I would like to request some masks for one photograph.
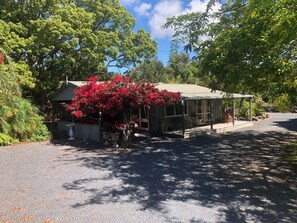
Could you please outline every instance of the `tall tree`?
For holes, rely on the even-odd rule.
[[[191,60],[189,54],[185,53],[179,53],[176,51],[172,51],[169,56],[169,59],[168,64],[166,68],[166,72],[168,80],[168,82],[179,83],[197,84],[208,87],[210,83],[209,78],[201,72],[199,65],[196,60]]]
[[[188,54],[184,53],[179,53],[176,51],[172,51],[169,56],[168,67],[171,71],[174,77],[177,78],[184,69],[188,66],[190,62],[190,58]]]
[[[165,69],[163,64],[160,60],[154,59],[150,59],[152,60],[145,60],[131,71],[128,73],[131,78],[136,81],[148,82],[155,83],[160,82],[164,82],[165,80]]]
[[[137,63],[146,58],[150,58],[155,56],[157,47],[156,42],[150,39],[150,35],[141,29],[135,33],[133,30],[135,24],[135,20],[117,0],[25,0],[21,1],[8,0],[0,2],[0,11],[1,25],[5,26],[5,30],[1,33],[3,41],[3,46],[17,63],[24,63],[28,64],[33,77],[36,81],[36,85],[33,92],[35,99],[39,99],[39,103],[44,103],[46,97],[58,87],[60,81],[64,79],[67,74],[70,79],[83,79],[97,71],[104,70],[109,66],[128,66]]]
[[[296,73],[297,45],[296,39],[297,35],[295,31],[297,28],[297,5],[295,0],[267,0],[263,1],[251,0],[242,1],[240,0],[231,0],[222,5],[220,11],[214,11],[220,1],[210,0],[206,12],[202,13],[191,13],[169,19],[165,27],[173,26],[176,31],[176,36],[179,36],[186,41],[186,50],[191,50],[196,51],[202,71],[213,79],[213,88],[225,90],[230,92],[235,91],[240,91],[244,93],[260,93],[266,96],[274,99],[278,97],[285,98],[292,103],[297,103],[297,77]]]

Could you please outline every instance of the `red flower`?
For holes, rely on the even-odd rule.
[[[83,115],[82,111],[78,110],[77,111],[73,111],[72,114],[73,115],[77,118],[81,118]]]
[[[153,104],[171,104],[180,101],[180,93],[174,93],[164,90],[160,91],[151,84],[149,83],[134,83],[129,77],[121,76],[116,76],[109,82],[104,82],[98,83],[96,77],[90,77],[87,83],[75,91],[75,96],[73,99],[72,104],[66,109],[70,110],[75,117],[82,117],[83,113],[93,112],[98,110],[113,117],[126,111],[132,107],[137,107],[144,106],[148,108]]]

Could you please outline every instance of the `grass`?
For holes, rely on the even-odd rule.
[[[296,142],[292,144],[286,148],[285,152],[284,159],[292,164],[297,165],[297,142]]]

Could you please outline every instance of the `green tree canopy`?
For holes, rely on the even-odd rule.
[[[186,42],[185,49],[195,51],[201,67],[202,72],[210,76],[213,81],[213,88],[219,89],[231,92],[235,91],[245,93],[260,93],[268,99],[285,98],[292,104],[297,104],[297,76],[296,72],[297,46],[297,35],[295,31],[297,28],[297,5],[295,0],[267,0],[263,1],[253,0],[231,0],[222,5],[221,9],[215,13],[214,9],[215,4],[221,1],[211,0],[205,13],[192,13],[170,18],[164,27],[174,27],[176,31],[175,36],[180,38]]]
[[[146,60],[130,71],[128,74],[133,80],[138,81],[155,83],[159,82],[163,82],[166,80],[165,73],[165,69],[163,64],[160,60],[154,59],[150,59],[152,60]]]
[[[191,60],[189,54],[181,52],[181,53],[178,52],[174,50],[170,53],[168,64],[166,68],[166,71],[168,82],[173,83],[180,83],[197,84],[208,87],[210,83],[209,78],[201,72],[199,65],[196,60]]]
[[[0,36],[2,40],[2,46],[20,67],[24,74],[31,78],[29,83],[25,83],[30,87],[34,87],[33,95],[38,99],[40,103],[44,103],[46,97],[58,87],[59,81],[63,80],[67,74],[69,79],[76,80],[83,79],[97,71],[104,70],[110,66],[118,66],[122,67],[136,64],[145,59],[155,56],[157,48],[156,42],[151,39],[149,34],[140,29],[135,33],[133,29],[135,25],[135,20],[117,0],[25,0],[21,1],[8,0],[0,2]]]

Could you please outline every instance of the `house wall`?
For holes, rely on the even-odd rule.
[[[66,86],[50,100],[55,101],[72,101],[72,100],[74,96],[74,92],[77,88],[78,87],[72,85],[68,85]]]
[[[187,109],[184,109],[188,112],[184,116],[178,115],[171,116],[167,117],[165,115],[164,106],[152,106],[149,113],[149,130],[152,135],[159,135],[165,132],[169,131],[182,130],[185,123],[186,128],[194,127],[199,125],[210,124],[206,122],[202,123],[197,122],[192,115],[200,112],[205,114],[199,117],[206,120],[211,116],[206,113],[210,112],[210,105],[209,100],[201,100],[201,109],[199,109],[195,100],[191,100],[186,102]],[[74,137],[78,139],[95,141],[99,142],[99,130],[98,125],[93,124],[79,123],[75,123],[73,129],[74,133]],[[213,100],[214,119],[214,123],[221,122],[223,118],[223,114],[222,101],[218,99]],[[63,132],[68,135],[69,131],[69,127],[66,125],[72,122],[60,121],[58,124],[58,130]],[[185,121],[182,121],[184,117]]]
[[[185,128],[189,128],[198,126],[209,125],[211,121],[210,122],[211,116],[211,100],[213,104],[213,122],[218,123],[223,121],[223,115],[222,100],[218,99],[213,99],[210,100],[204,99],[200,100],[188,100],[185,104],[186,108],[185,111],[188,111],[183,115],[170,116],[168,117],[164,115],[167,112],[159,113],[161,121],[158,122],[163,124],[159,124],[159,132],[164,132],[178,130],[182,130],[185,123]],[[154,115],[154,119],[152,116],[152,120],[155,119],[156,115]]]
[[[214,101],[213,99],[213,104],[214,108],[213,106],[214,118],[214,122],[223,122],[223,113],[222,100],[220,99],[215,99]]]
[[[99,130],[98,125],[92,124],[78,123],[74,123],[73,131],[74,133],[74,138],[80,139],[83,140],[89,140],[99,142]],[[66,133],[68,136],[69,132],[69,127],[66,125],[71,124],[71,122],[67,122],[61,121],[59,122],[58,123],[58,131],[60,131]]]
[[[157,135],[161,133],[161,119],[163,116],[163,114],[162,107],[160,106],[153,105],[150,110],[149,113],[149,130],[152,135]]]

